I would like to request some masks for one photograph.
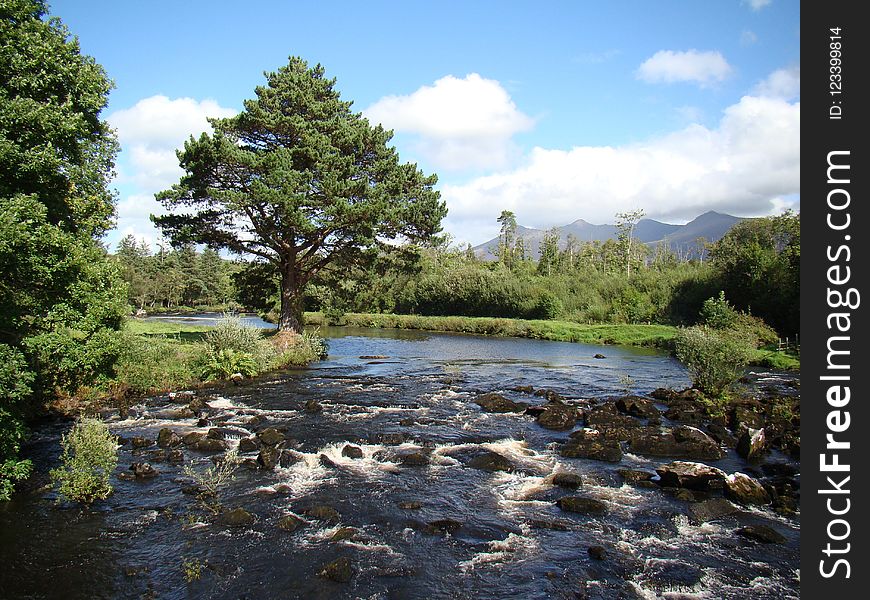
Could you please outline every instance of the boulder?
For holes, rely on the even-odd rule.
[[[349,558],[345,557],[341,557],[327,564],[318,572],[318,576],[328,580],[343,583],[350,581],[354,573],[354,569]]]
[[[139,436],[135,436],[130,439],[131,446],[134,450],[149,447],[156,443],[152,440]]]
[[[221,513],[220,520],[226,527],[242,527],[252,525],[255,520],[254,516],[249,512],[242,508],[236,508],[234,509],[225,511]]]
[[[519,413],[524,412],[530,404],[522,402],[515,402],[504,397],[496,393],[487,393],[474,398],[474,403],[478,404],[484,412],[495,413]]]
[[[636,483],[650,480],[657,475],[653,472],[643,470],[626,468],[617,469],[617,473],[628,483]]]
[[[303,456],[299,453],[292,450],[286,449],[281,449],[278,461],[279,466],[283,468],[287,468],[303,460]]]
[[[462,523],[451,519],[440,519],[429,523],[424,527],[423,532],[430,535],[435,535],[443,533],[452,534],[450,535],[457,533],[462,527]]]
[[[240,453],[248,453],[257,451],[261,445],[258,442],[258,438],[254,437],[247,437],[240,439],[238,449]]]
[[[607,513],[607,507],[605,503],[596,499],[579,496],[565,496],[556,501],[556,505],[563,511],[591,515],[601,515]]]
[[[256,459],[259,466],[263,469],[270,470],[274,469],[279,462],[282,451],[274,447],[267,446],[261,449]]]
[[[509,459],[495,452],[489,451],[472,458],[467,464],[469,467],[482,470],[495,472],[496,471],[504,471],[509,472],[514,470],[514,466]]]
[[[618,410],[632,416],[647,419],[655,419],[660,418],[661,413],[651,400],[636,396],[626,396],[616,400],[615,406]]]
[[[202,437],[189,446],[192,450],[203,452],[222,452],[228,448],[227,442],[206,437]]]
[[[735,448],[737,444],[737,438],[723,425],[719,423],[712,423],[707,426],[707,431],[713,439],[729,448]]]
[[[161,448],[172,448],[181,445],[183,438],[169,428],[161,428],[158,434],[157,445]]]
[[[780,544],[785,542],[786,538],[769,526],[761,525],[749,525],[736,530],[737,535],[763,543],[773,543]]]
[[[739,455],[748,460],[752,460],[758,458],[764,450],[766,445],[765,429],[757,429],[747,428],[742,431],[738,439],[736,450]]]
[[[597,353],[593,355],[594,360],[595,359],[605,359],[606,357],[606,356],[600,353]]]
[[[191,411],[195,412],[209,408],[209,407],[205,400],[199,397],[195,397],[189,402],[188,407]]]
[[[180,464],[184,463],[184,455],[181,449],[176,448],[167,451],[166,458],[167,462],[171,464]]]
[[[399,508],[406,510],[416,510],[422,508],[422,503],[419,501],[400,501],[398,504]]]
[[[571,489],[576,489],[582,486],[582,479],[580,475],[574,473],[564,472],[554,474],[552,481],[553,485]]]
[[[305,404],[303,410],[308,413],[313,414],[321,412],[323,410],[323,406],[317,400],[313,399],[309,399]]]
[[[537,415],[536,422],[542,427],[553,430],[564,430],[573,428],[577,419],[577,412],[575,408],[560,401],[552,401],[545,406],[543,411]]]
[[[337,464],[325,454],[321,453],[318,458],[321,465],[326,468],[333,469],[338,468]]]
[[[189,447],[195,444],[201,439],[205,437],[203,433],[197,432],[192,432],[183,436],[182,441],[184,445]]]
[[[587,552],[592,559],[600,560],[604,560],[607,555],[606,549],[602,546],[596,545],[588,548]]]
[[[711,489],[719,489],[724,485],[725,473],[719,469],[701,463],[684,461],[674,461],[655,469],[659,476],[659,484],[663,487],[676,487],[704,491]]]
[[[160,473],[148,463],[136,462],[131,465],[130,468],[134,475],[138,479],[149,479],[155,477]]]
[[[269,446],[275,446],[284,441],[286,436],[275,428],[267,428],[260,431],[256,434],[262,445]]]
[[[689,517],[692,522],[697,524],[715,520],[733,514],[739,509],[725,498],[712,498],[698,503],[690,504],[688,510]]]
[[[744,505],[764,505],[771,503],[771,498],[769,494],[759,482],[745,474],[738,472],[727,477],[725,481],[725,496],[734,501]]]
[[[420,450],[416,450],[399,454],[398,457],[401,464],[405,466],[424,466],[429,464],[429,459],[426,453]]]
[[[360,534],[360,530],[354,527],[341,527],[334,533],[330,539],[330,541],[335,542],[346,540],[351,540],[355,538]]]
[[[754,402],[740,406],[735,406],[732,410],[730,414],[731,425],[734,431],[738,432],[744,429],[760,429],[764,427],[764,417],[761,413],[762,409],[761,406]]]
[[[611,462],[619,462],[623,455],[619,440],[604,440],[597,430],[584,429],[571,435],[570,439],[562,445],[559,451],[560,455],[567,458],[583,458]]]
[[[599,431],[603,437],[610,440],[625,441],[632,439],[643,426],[642,422],[638,419],[619,412],[614,402],[609,402],[595,408],[586,414],[586,425]]]
[[[276,525],[278,528],[288,532],[293,532],[304,525],[304,521],[295,515],[289,514],[281,517],[278,521]]]
[[[361,448],[357,446],[346,444],[342,450],[342,456],[354,459],[359,459],[363,457],[363,452]]]
[[[717,460],[722,457],[722,453],[717,442],[701,431],[692,427],[682,426],[670,431],[638,431],[629,444],[630,452],[647,456],[679,457],[700,460]]]
[[[339,513],[335,508],[325,505],[315,505],[304,510],[304,514],[312,518],[323,521],[335,523],[339,521],[340,517]]]

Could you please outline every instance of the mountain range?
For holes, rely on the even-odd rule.
[[[651,219],[642,219],[637,223],[634,233],[634,238],[652,246],[663,243],[668,244],[674,252],[689,254],[696,253],[698,247],[697,240],[702,237],[708,242],[715,242],[725,235],[732,226],[745,219],[713,211],[709,211],[682,225],[670,224]],[[571,233],[581,242],[597,241],[601,242],[618,237],[616,225],[608,224],[598,225],[579,219],[569,224],[554,229],[560,236],[560,248],[564,248]],[[518,225],[516,235],[527,243],[533,258],[539,258],[539,248],[548,230],[531,228]],[[483,260],[492,260],[496,258],[494,251],[498,248],[499,238],[497,237],[472,248],[476,255]]]

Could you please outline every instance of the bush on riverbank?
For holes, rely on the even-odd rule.
[[[752,358],[753,349],[745,338],[711,328],[701,327],[691,327],[679,330],[674,340],[674,344],[676,356],[688,369],[694,387],[711,396],[722,397],[727,388],[740,377]]]
[[[63,436],[61,443],[62,448],[61,467],[50,471],[51,479],[58,487],[59,494],[67,500],[89,504],[96,500],[106,498],[112,493],[113,489],[109,482],[109,477],[116,467],[118,462],[116,438],[112,436],[105,424],[98,419],[84,417],[78,420],[69,433]]]

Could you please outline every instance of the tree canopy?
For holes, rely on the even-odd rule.
[[[23,432],[22,423],[36,402],[57,391],[72,392],[79,386],[111,372],[119,346],[117,331],[126,308],[121,282],[97,240],[111,225],[114,212],[114,195],[108,188],[118,144],[108,125],[100,119],[111,84],[102,68],[90,57],[80,54],[79,44],[57,18],[47,19],[45,3],[39,0],[1,0],[0,5],[0,225],[0,499],[9,494],[10,482],[26,475],[27,465],[16,457]]]
[[[307,284],[327,265],[354,263],[387,247],[390,241],[426,242],[439,232],[447,208],[433,188],[438,177],[425,175],[413,164],[401,164],[395,148],[388,145],[393,133],[372,125],[360,114],[351,111],[351,102],[342,101],[333,79],[327,79],[322,65],[310,67],[301,58],[291,57],[287,65],[266,75],[266,84],[255,89],[256,98],[244,101],[244,110],[235,117],[209,120],[215,133],[189,139],[177,156],[185,173],[178,184],[156,195],[172,213],[153,220],[174,243],[197,243],[253,256],[256,260],[268,262],[278,271],[281,284],[280,330],[301,330],[302,295]]]

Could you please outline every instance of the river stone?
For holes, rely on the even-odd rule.
[[[351,540],[355,538],[361,531],[354,527],[341,527],[334,533],[330,539],[330,541],[335,542],[346,540]]]
[[[605,514],[607,511],[607,507],[605,503],[596,499],[579,496],[565,496],[556,501],[557,506],[564,511],[578,513],[582,514],[597,515]]]
[[[647,456],[661,456],[680,457],[698,460],[719,460],[722,456],[722,452],[717,442],[702,431],[693,427],[682,425],[668,432],[648,431],[644,430],[637,433],[630,443],[630,450],[635,453]]]
[[[504,397],[496,393],[487,393],[477,397],[473,402],[480,406],[484,412],[495,413],[518,413],[523,412],[529,407],[528,403],[519,402],[515,402]]]
[[[676,560],[666,559],[648,559],[645,563],[643,576],[656,591],[660,593],[682,588],[692,588],[701,582],[704,574],[703,570],[698,566]]]
[[[354,569],[349,558],[345,557],[341,557],[324,566],[317,574],[322,578],[341,583],[346,583],[353,577]]]
[[[249,512],[241,507],[225,511],[221,515],[220,520],[225,526],[232,527],[240,527],[252,525],[255,520],[254,516]]]
[[[537,415],[536,422],[542,427],[553,430],[564,430],[573,428],[577,419],[577,413],[575,408],[567,405],[559,401],[552,401],[545,406],[543,411]]]
[[[516,387],[510,388],[514,391],[519,392],[527,394],[534,394],[535,391],[533,386],[527,385],[514,386]]]
[[[637,418],[621,413],[613,402],[608,402],[587,412],[586,419],[586,425],[600,432],[602,437],[609,440],[626,441],[634,438],[643,426],[642,422]]]
[[[604,560],[607,555],[606,549],[602,546],[597,545],[589,547],[587,551],[590,557],[597,560]]]
[[[738,440],[725,426],[718,423],[712,423],[707,426],[707,430],[713,439],[715,439],[718,443],[723,444],[729,448],[735,448]]]
[[[495,452],[489,451],[472,458],[467,464],[468,467],[488,471],[504,471],[509,472],[513,470],[514,466],[509,459]]]
[[[182,437],[169,428],[161,428],[158,434],[157,441],[157,445],[162,448],[170,448],[178,446],[182,443]]]
[[[304,510],[304,514],[315,519],[328,522],[338,522],[340,518],[340,514],[335,508],[325,505],[315,505]]]
[[[148,451],[146,456],[148,461],[158,463],[166,462],[167,456],[167,451],[161,448],[160,449],[152,450]]]
[[[600,353],[597,353],[593,355],[594,360],[595,359],[605,359],[606,357],[606,356]]]
[[[323,406],[317,400],[313,399],[309,399],[304,406],[304,411],[312,414],[320,412],[323,410]]]
[[[655,406],[653,401],[637,396],[626,396],[616,400],[615,404],[617,409],[622,412],[633,416],[648,419],[655,419],[660,418],[660,412]]]
[[[441,519],[428,523],[423,530],[424,533],[431,535],[436,535],[440,533],[456,534],[462,527],[462,523],[451,519]]]
[[[139,449],[148,447],[153,446],[155,442],[147,438],[137,436],[131,438],[130,442],[133,449]]]
[[[421,451],[413,451],[405,453],[399,455],[400,463],[405,466],[424,466],[429,464],[429,459],[425,453]]]
[[[284,435],[275,428],[267,428],[256,433],[257,437],[262,444],[266,446],[275,446],[286,439]]]
[[[637,469],[621,468],[616,471],[627,482],[634,484],[650,480],[657,475],[653,472]]]
[[[422,503],[419,501],[400,501],[398,504],[399,508],[406,510],[416,510],[422,508]]]
[[[262,469],[271,470],[279,463],[281,452],[282,451],[274,447],[264,447],[259,452],[256,460],[258,464]]]
[[[736,530],[736,534],[763,543],[773,543],[780,544],[785,542],[786,538],[769,526],[761,525],[749,525]]]
[[[764,425],[764,416],[749,406],[735,406],[731,412],[731,423],[734,430],[739,432],[744,429],[761,429]]]
[[[755,429],[749,428],[743,430],[739,437],[736,449],[738,454],[748,460],[756,459],[763,451],[766,444],[765,433],[765,429]]]
[[[693,523],[702,523],[710,521],[733,514],[739,510],[736,506],[724,498],[712,498],[707,500],[689,505],[688,512],[690,519]]]
[[[293,532],[304,525],[304,521],[295,515],[289,514],[283,516],[278,520],[277,525],[278,528],[288,532]]]
[[[725,494],[727,498],[744,505],[762,505],[769,504],[771,500],[770,496],[761,484],[756,480],[743,473],[737,472],[725,478]]]
[[[561,456],[568,458],[583,458],[611,462],[617,462],[621,461],[623,454],[619,441],[615,440],[604,440],[598,431],[585,429],[571,435],[570,439],[562,445],[559,451]]]
[[[704,491],[711,489],[719,489],[724,485],[725,473],[719,469],[701,463],[682,461],[674,461],[656,469],[660,479],[659,484],[663,487],[678,487]]]
[[[228,444],[224,441],[206,437],[202,437],[190,446],[191,449],[202,452],[222,452],[228,448]]]
[[[135,462],[131,465],[130,469],[138,479],[149,479],[155,477],[160,473],[148,463]]]
[[[171,464],[180,464],[184,463],[184,455],[181,449],[176,448],[167,451],[166,458],[167,462]]]
[[[321,465],[326,468],[333,469],[338,468],[337,464],[325,454],[321,453],[318,458]]]
[[[198,442],[201,439],[205,437],[203,433],[197,432],[191,432],[183,436],[182,441],[185,446],[191,446]]]
[[[196,412],[197,411],[203,410],[209,407],[205,400],[201,398],[197,397],[191,400],[188,405],[188,408],[192,411]]]
[[[239,443],[238,449],[240,453],[247,453],[257,451],[259,447],[259,445],[256,437],[247,437],[241,439]]]
[[[363,452],[361,448],[350,444],[346,444],[342,450],[342,456],[344,456],[353,459],[359,459],[363,458]]]
[[[572,489],[576,489],[582,486],[582,480],[580,475],[574,473],[562,472],[563,473],[558,473],[553,476],[552,483],[557,486]]]

